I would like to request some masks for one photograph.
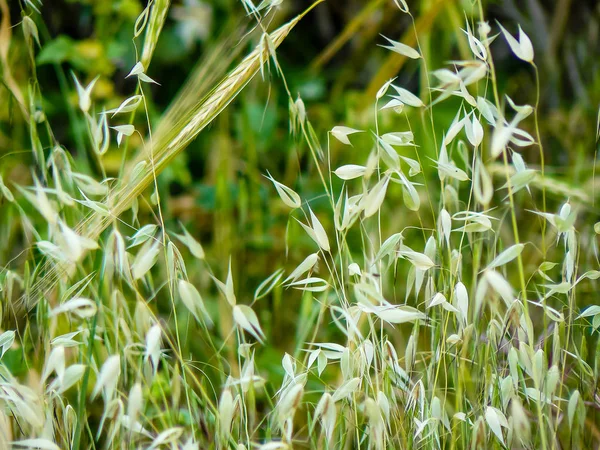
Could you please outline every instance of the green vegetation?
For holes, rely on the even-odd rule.
[[[546,9],[534,0],[522,11],[509,1],[396,0],[291,2],[130,0],[49,2],[0,0],[0,153],[0,448],[60,449],[165,448],[179,449],[398,448],[430,449],[521,448],[534,449],[597,448],[600,444],[600,315],[596,163],[600,139],[599,7],[560,0]]]

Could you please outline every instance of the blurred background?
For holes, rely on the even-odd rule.
[[[281,77],[272,69],[266,83],[258,75],[236,100],[158,178],[166,229],[177,230],[181,222],[204,245],[208,261],[224,280],[230,255],[239,292],[250,292],[277,267],[293,268],[314,249],[314,244],[290,217],[288,208],[273,194],[271,183],[263,175],[266,171],[310,200],[315,211],[329,207],[305,143],[290,134],[289,104]],[[555,211],[568,196],[592,223],[598,220],[592,177],[597,145],[597,120],[600,101],[600,3],[594,0],[483,1],[483,13],[496,34],[498,20],[514,35],[519,23],[533,41],[540,78],[540,130],[545,150],[546,172],[560,189],[548,192],[548,211]],[[278,59],[292,95],[300,94],[319,140],[324,146],[328,129],[341,124],[362,129],[373,128],[373,98],[386,80],[397,76],[397,84],[428,99],[425,80],[418,63],[382,48],[383,36],[415,46],[415,35],[410,17],[400,12],[392,0],[328,0],[307,14],[277,51]],[[102,172],[86,148],[84,122],[77,110],[78,99],[71,72],[85,85],[100,75],[92,94],[95,110],[114,108],[133,93],[136,82],[125,77],[135,62],[136,44],[132,39],[135,20],[146,5],[139,0],[47,0],[42,6],[35,0],[9,0],[10,24],[21,22],[21,6],[39,8],[43,20],[37,21],[40,45],[35,55],[29,55],[20,26],[13,29],[10,57],[13,77],[25,93],[31,76],[28,58],[36,58],[38,94],[32,97],[51,125],[51,134],[95,179],[102,179]],[[147,89],[149,122],[155,126],[195,69],[209,65],[198,82],[198,97],[256,44],[256,34],[245,35],[254,25],[238,0],[174,1],[147,74],[159,83]],[[466,21],[479,21],[478,5],[468,0],[409,0],[425,62],[430,71],[446,66],[448,61],[472,58],[463,31]],[[6,183],[31,185],[32,154],[28,126],[7,90],[0,86],[0,172]],[[514,57],[503,38],[492,43],[499,88],[519,104],[536,104],[536,82],[533,68]],[[299,292],[280,291],[259,309],[260,321],[280,350],[295,340],[296,312],[306,304]],[[406,129],[409,120],[423,159],[437,155],[430,125],[416,110],[405,115],[385,114],[380,125],[387,130]],[[18,226],[10,227],[17,211],[1,214],[0,261],[9,261],[30,245]],[[367,160],[373,142],[367,133],[352,139],[355,147],[332,146],[332,166]],[[426,211],[421,216],[388,206],[385,212],[385,236],[421,221],[425,227],[433,225]],[[142,143],[136,133],[130,139],[127,150],[113,142],[102,162],[107,176],[117,176],[123,159]],[[284,0],[267,19],[269,29],[307,8],[309,2]],[[441,133],[452,122],[459,103],[450,100],[435,106],[436,132]],[[140,223],[157,223],[156,210],[147,199],[140,202]],[[524,161],[536,169],[539,163],[539,150],[534,146],[523,150]],[[193,277],[203,286],[212,286],[207,273],[198,270]],[[272,358],[264,354],[261,367],[279,364],[281,353]],[[522,221],[522,240],[536,240],[527,234],[532,221]],[[137,129],[147,130],[146,119],[140,114],[135,118]],[[519,201],[527,208],[535,203],[522,191]],[[184,343],[201,355],[202,341]],[[401,201],[402,191],[390,189],[389,198]],[[168,310],[168,299],[157,299],[157,308]],[[433,181],[438,175],[428,167],[424,175]],[[47,150],[53,144],[46,135],[40,137]],[[534,135],[532,120],[522,126]],[[395,294],[404,295],[401,284]]]

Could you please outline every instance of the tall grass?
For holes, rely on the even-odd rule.
[[[419,35],[420,26],[403,0],[395,0],[398,14],[407,14],[413,25],[404,42],[381,38],[391,56],[389,66],[413,59],[423,73],[423,92],[413,93],[392,79],[379,84],[369,98],[369,115],[322,132],[279,64],[276,49],[306,12],[271,32],[266,32],[277,2],[242,2],[255,25],[256,48],[202,97],[196,94],[208,69],[199,70],[154,130],[149,121],[148,100],[152,57],[170,2],[157,0],[149,4],[136,23],[134,38],[145,36],[138,62],[129,76],[138,78],[135,93],[112,111],[97,111],[91,99],[95,81],[85,85],[73,76],[90,155],[104,175],[103,156],[118,143],[124,159],[117,179],[94,180],[53,137],[51,127],[35,104],[42,95],[33,81],[26,96],[12,79],[7,56],[2,54],[5,84],[28,122],[33,153],[32,186],[20,186],[0,178],[3,210],[19,230],[32,246],[2,264],[0,357],[0,448],[263,448],[592,448],[599,445],[598,396],[600,307],[593,293],[599,277],[596,237],[600,230],[586,215],[594,198],[583,188],[554,178],[544,163],[539,105],[523,105],[499,91],[492,42],[504,40],[520,63],[531,65],[540,89],[533,45],[522,30],[512,34],[500,25],[487,22],[480,1],[467,13],[462,36],[470,58],[434,68]],[[229,152],[218,161],[216,233],[211,245],[169,217],[159,175],[226,108],[258,72],[283,86],[289,101],[291,139],[310,156],[306,171],[285,177],[259,166],[275,206],[271,219],[286,222],[274,261],[238,261],[232,257],[235,236],[226,176],[233,162]],[[35,4],[27,2],[22,28],[32,55],[37,44]],[[248,286],[245,265],[257,266],[262,282]],[[129,159],[125,150],[135,132],[142,142],[138,153]],[[436,113],[443,104],[457,105],[451,122]],[[539,167],[527,163],[525,149],[539,149]],[[11,39],[6,19],[0,31]]]

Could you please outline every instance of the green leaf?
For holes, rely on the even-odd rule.
[[[600,305],[592,305],[585,309],[576,319],[579,319],[585,317],[596,316],[594,315],[600,314]]]
[[[74,56],[76,51],[75,42],[69,37],[62,35],[43,46],[36,59],[37,65],[52,64],[60,64],[69,61]]]
[[[576,408],[579,401],[580,395],[579,391],[575,390],[571,396],[568,403],[568,415],[569,427],[572,428],[573,424],[574,417],[576,412]]]

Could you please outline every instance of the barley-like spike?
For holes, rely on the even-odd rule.
[[[150,185],[156,176],[162,172],[175,157],[183,151],[192,140],[228,106],[259,71],[264,60],[267,49],[259,44],[203,98],[188,109],[179,109],[177,114],[167,115],[165,126],[159,126],[155,134],[132,160],[124,172],[124,176],[110,192],[103,202],[110,210],[110,215],[104,216],[92,211],[76,228],[78,234],[96,241],[104,229],[130,207],[135,199]],[[65,269],[48,262],[44,266],[46,274],[35,284],[25,300],[28,307],[33,307],[41,296],[45,295],[65,273]],[[295,26],[307,12],[323,0],[318,0],[308,9],[270,34],[270,38],[275,48],[279,46]],[[141,175],[133,170],[136,165],[145,162]],[[132,180],[133,173],[136,173],[136,179]]]

